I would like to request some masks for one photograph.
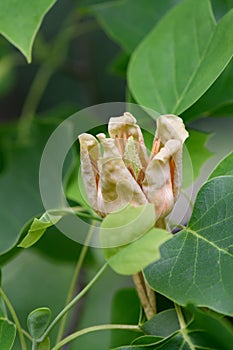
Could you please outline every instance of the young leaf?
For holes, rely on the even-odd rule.
[[[25,1],[17,0],[1,0],[0,5],[0,33],[6,38],[23,53],[29,63],[31,62],[31,58],[32,46],[37,32],[45,15],[54,4],[55,4],[56,0]]]
[[[229,11],[216,25],[209,0],[184,0],[171,10],[148,35],[137,48],[132,56],[129,66],[128,73],[128,79],[129,87],[133,95],[137,102],[153,109],[162,114],[167,113],[181,114],[204,94],[204,93],[213,83],[221,73],[229,62],[233,53],[232,45],[233,41],[233,10]]]
[[[9,321],[7,319],[1,318],[0,321],[0,349],[4,350],[8,350],[12,349],[12,345],[13,346],[16,334],[16,329],[14,325]]]
[[[174,235],[173,239],[165,243],[161,248],[161,258],[157,261],[146,268],[145,273],[146,278],[151,287],[179,304],[184,305],[191,302],[197,305],[205,306],[218,312],[233,316],[233,281],[231,277],[231,272],[233,268],[233,235],[232,231],[233,221],[233,176],[221,176],[213,179],[204,184],[197,196],[192,216],[187,228]]]
[[[51,312],[50,309],[43,307],[44,308],[39,308],[32,311],[28,316],[27,322],[29,331],[33,339],[38,339],[43,334],[47,327],[50,321],[51,316]]]
[[[39,219],[35,218],[32,223],[27,234],[23,239],[18,245],[18,247],[24,248],[28,248],[30,247],[38,241],[46,231],[46,229],[54,225],[61,219],[60,215],[56,217],[55,216],[51,217],[48,212],[45,212]]]
[[[232,152],[229,154],[223,159],[221,161],[216,167],[213,171],[209,177],[210,179],[213,178],[224,175],[233,175],[233,152]]]
[[[109,264],[117,273],[125,275],[131,275],[141,270],[146,266],[159,258],[160,254],[159,249],[161,244],[172,237],[170,233],[164,230],[153,227],[155,223],[155,212],[153,204],[143,206],[135,207],[129,205],[121,210],[110,214],[102,221],[100,234],[102,246],[111,248],[104,248],[105,257]]]

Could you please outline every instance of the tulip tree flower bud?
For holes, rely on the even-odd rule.
[[[182,181],[182,152],[183,144],[188,135],[183,123],[182,119],[174,115],[166,115],[160,116],[157,120],[157,128],[150,156],[148,156],[143,137],[140,127],[136,124],[136,120],[130,113],[126,112],[123,116],[110,118],[108,129],[110,138],[106,138],[105,134],[97,134],[97,140],[94,136],[87,134],[83,134],[79,135],[81,158],[81,167],[83,179],[89,201],[96,212],[103,217],[107,214],[117,210],[128,203],[137,206],[149,203],[154,203],[156,214],[157,219],[164,217],[171,211],[179,195]]]

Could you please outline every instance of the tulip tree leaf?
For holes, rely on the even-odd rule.
[[[142,5],[142,0],[119,0],[111,2],[110,1],[90,7],[90,11],[96,15],[100,23],[106,32],[110,35],[112,39],[119,43],[127,53],[131,53],[136,47],[146,34],[150,32],[150,31],[158,21],[177,1],[173,0],[159,1],[144,0]]]
[[[2,318],[1,320],[0,318],[0,349],[4,350],[8,350],[12,349],[12,345],[13,346],[16,334],[16,329],[14,325],[6,319]]]
[[[177,316],[176,310],[174,309],[168,309],[155,315],[153,318],[143,324],[141,328],[147,334],[164,337],[167,337],[176,332],[180,328],[179,323]]]
[[[128,74],[128,79],[129,87],[133,96],[136,100],[140,104],[153,109],[157,111],[161,114],[168,113],[180,114],[183,112],[202,96],[206,90],[210,87],[228,64],[233,54],[232,46],[233,40],[233,10],[230,11],[216,23],[214,19],[211,7],[209,0],[184,0],[172,9],[147,36],[141,43],[133,54],[129,65]]]
[[[155,214],[154,205],[150,204],[144,206],[134,207],[129,205],[118,211],[110,214],[102,221],[100,234],[102,246],[105,247],[113,247],[111,248],[105,248],[104,251],[105,257],[112,269],[120,274],[129,275],[136,273],[152,262],[159,258],[160,254],[159,249],[161,244],[172,237],[170,233],[164,230],[156,228],[153,228],[155,221]]]
[[[146,278],[151,287],[168,298],[182,305],[185,305],[190,302],[196,305],[206,306],[220,313],[233,316],[233,282],[231,274],[233,267],[233,234],[232,230],[233,224],[233,176],[223,176],[212,179],[203,185],[197,196],[192,215],[188,226],[178,233],[169,241],[164,243],[160,250],[162,258],[146,268],[145,273]]]
[[[186,140],[185,145],[183,161],[183,179],[182,188],[186,188],[193,183],[192,182],[196,180],[200,174],[200,171],[205,162],[214,154],[206,148],[206,144],[208,140],[211,135],[199,131],[193,130],[189,130],[189,138]],[[190,168],[190,157],[191,161],[192,168]]]
[[[224,106],[232,105],[233,101],[233,93],[232,89],[233,71],[233,61],[232,59],[227,67],[213,84],[198,101],[185,111],[182,117],[185,121],[192,120],[201,116],[201,115],[210,116],[215,115],[216,111],[222,111],[222,115],[224,115]],[[232,115],[232,108],[231,113]]]
[[[32,46],[37,32],[45,15],[54,4],[55,4],[56,0],[43,0],[37,1],[29,0],[25,1],[17,0],[1,0],[0,5],[0,33],[22,52],[27,59],[30,64],[31,58]]]
[[[224,175],[233,175],[233,152],[232,152],[226,156],[216,167],[211,174],[209,178],[211,179],[212,178]]]
[[[135,339],[135,340],[130,344],[135,346],[138,345],[142,346],[147,345],[145,346],[150,345],[151,345],[156,343],[164,339],[162,338],[164,337],[161,337],[145,335]]]
[[[208,350],[222,349],[231,350],[232,346],[233,332],[232,326],[218,316],[209,312],[205,312],[191,306],[187,310],[192,312],[192,321],[186,324],[185,327],[180,329],[172,335],[160,341],[153,343],[153,338],[151,344],[143,345],[139,345],[125,346],[113,350],[158,350],[156,349],[164,350],[183,349],[187,350],[202,349],[210,349]]]

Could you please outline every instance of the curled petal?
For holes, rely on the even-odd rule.
[[[136,206],[145,204],[148,202],[140,187],[135,180],[125,165],[120,153],[113,139],[106,138],[104,134],[99,134],[97,136],[101,142],[104,150],[103,157],[100,157],[98,164],[100,179],[98,189],[98,207],[101,212],[106,214],[113,211],[117,210],[129,202]]]
[[[178,140],[183,144],[186,139],[189,135],[186,129],[185,128],[183,121],[180,117],[170,114],[166,115],[161,116],[156,120],[157,124],[157,128],[155,138],[160,140],[161,141],[163,145],[165,145],[167,141],[173,139]]]
[[[173,184],[174,176],[173,169],[171,169],[171,164],[174,160],[174,156],[182,149],[182,143],[178,140],[169,140],[166,144],[154,157],[150,162],[146,170],[145,174],[145,178],[142,185],[143,191],[148,199],[148,201],[155,204],[156,214],[157,218],[167,215],[173,207],[175,202],[174,187],[174,182]]]
[[[80,148],[81,162],[81,166],[82,176],[87,195],[91,205],[97,211],[97,198],[98,176],[98,160],[100,156],[100,147],[98,142],[95,137],[86,133],[82,133],[84,134],[79,135]]]
[[[118,139],[118,147],[121,154],[123,156],[125,149],[126,144],[128,137],[132,136],[134,140],[138,143],[138,152],[142,165],[145,167],[147,163],[148,159],[144,142],[144,139],[140,127],[136,124],[136,120],[130,112],[126,112],[122,115],[124,116],[110,118],[109,125],[108,129],[110,137],[114,139]]]

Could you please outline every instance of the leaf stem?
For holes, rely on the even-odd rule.
[[[176,311],[180,326],[181,330],[180,330],[183,335],[183,337],[185,341],[188,345],[190,349],[191,350],[195,350],[196,348],[189,336],[188,333],[186,323],[184,318],[183,315],[181,308],[178,304],[174,303],[174,304]]]
[[[1,287],[0,289],[0,293],[9,310],[12,317],[16,326],[18,332],[21,345],[22,350],[27,350],[27,347],[23,332],[18,318],[16,313],[10,301],[2,289]]]
[[[181,329],[183,329],[187,326],[186,325],[181,309],[181,308],[178,304],[174,303],[174,304],[176,311],[179,322]]]
[[[85,258],[88,250],[88,244],[89,244],[94,231],[95,225],[93,222],[91,226],[88,233],[77,262],[73,277],[71,283],[70,287],[66,300],[65,305],[68,305],[72,299],[73,295],[74,295],[75,287],[79,278],[80,272]],[[59,328],[57,338],[57,343],[61,340],[63,335],[67,318],[67,313],[62,319]]]
[[[137,325],[132,325],[114,324],[106,324],[102,325],[92,326],[78,331],[72,334],[65,338],[60,342],[54,346],[51,350],[57,350],[59,349],[66,344],[79,337],[85,334],[87,334],[93,332],[104,330],[118,330],[116,329],[123,330],[130,330],[138,332],[142,331],[141,330]]]
[[[41,337],[41,338],[36,341],[41,342],[49,335],[49,334],[54,327],[75,304],[85,295],[98,279],[102,274],[105,270],[108,265],[106,262],[93,278],[80,293],[78,293],[74,299],[68,304],[64,307],[64,308],[56,317],[51,323],[44,333]]]

